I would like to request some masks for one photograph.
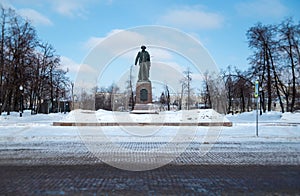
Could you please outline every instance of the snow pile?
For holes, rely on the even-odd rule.
[[[224,116],[218,113],[212,109],[207,109],[203,110],[192,110],[186,111],[188,110],[178,111],[163,111],[158,114],[132,114],[128,112],[116,112],[101,110],[96,111],[80,110],[71,111],[65,118],[61,119],[61,121],[68,122],[148,122],[206,122],[210,122],[214,121],[219,122],[228,122],[228,119]]]
[[[264,123],[262,122],[277,123],[300,123],[300,113],[292,113],[288,112],[284,113],[273,111],[270,112],[262,113],[262,115],[259,114],[258,117],[258,121]],[[232,122],[235,123],[255,123],[256,121],[256,111],[252,111],[250,112],[246,112],[239,114],[232,115],[230,114],[226,115],[226,118]]]
[[[51,125],[53,121],[57,121],[61,120],[65,118],[66,114],[61,113],[41,114],[32,115],[30,110],[24,110],[24,111],[21,118],[20,115],[18,112],[11,112],[10,116],[5,113],[7,112],[3,112],[1,116],[0,114],[0,126],[7,126],[11,125],[18,126],[26,126],[38,124],[41,125]]]
[[[256,111],[242,113],[233,115],[229,114],[224,116],[211,109],[206,109],[204,110],[176,111],[164,111],[157,114],[131,114],[127,112],[114,112],[102,110],[95,111],[87,110],[75,110],[65,114],[61,113],[41,114],[31,115],[31,111],[27,110],[23,113],[22,117],[20,117],[18,112],[11,112],[11,115],[7,115],[4,111],[0,117],[0,126],[16,126],[39,125],[52,125],[53,121],[74,122],[196,122],[209,122],[218,120],[222,122],[226,122],[230,121],[234,123],[256,123]],[[259,115],[259,122],[268,122],[273,123],[277,122],[288,123],[300,123],[300,113],[292,113],[288,112],[284,113],[272,111]]]
[[[250,122],[248,123],[256,122],[256,111],[252,111],[250,112],[246,112],[239,114],[232,115],[230,114],[226,115],[226,118],[230,120],[231,122],[235,123]],[[282,114],[283,113],[277,112],[272,111],[272,112],[263,113],[261,116],[259,113],[258,118],[259,122],[277,122],[281,120]]]
[[[281,121],[295,123],[300,123],[300,113],[295,113],[285,112],[287,113],[283,113],[281,119]]]

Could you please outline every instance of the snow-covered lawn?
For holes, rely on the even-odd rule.
[[[259,137],[256,137],[256,115],[255,111],[240,114],[223,116],[212,110],[173,111],[160,112],[160,114],[130,114],[126,112],[113,112],[101,110],[97,111],[76,110],[66,114],[59,113],[30,115],[30,111],[23,112],[23,117],[19,117],[19,113],[13,112],[9,116],[4,113],[0,116],[0,141],[5,141],[5,137],[14,138],[19,138],[26,137],[28,140],[44,136],[46,140],[49,137],[67,137],[65,136],[75,137],[80,136],[81,128],[78,132],[78,127],[56,127],[52,126],[53,122],[143,122],[205,122],[218,121],[225,122],[229,121],[233,122],[233,127],[220,127],[213,129],[218,131],[219,135],[218,141],[232,141],[236,140],[241,142],[241,139],[247,141],[251,140],[258,141],[282,140],[285,141],[300,141],[300,113],[287,113],[273,112],[265,113],[259,117]],[[147,130],[147,127],[137,127],[128,129],[136,129],[142,132],[138,136],[166,137],[173,136],[176,131],[186,127],[166,127],[150,128],[148,129],[155,130],[143,135],[142,131]],[[123,127],[101,127],[101,129],[107,136],[125,136],[129,138],[136,136],[133,131],[132,133]],[[200,136],[207,133],[208,130],[212,130],[211,126],[194,128],[193,134]],[[88,129],[86,127],[82,129]]]
[[[143,160],[136,157],[149,157],[140,163],[155,161],[158,155],[161,160],[169,158],[173,163],[180,164],[270,164],[300,165],[300,113],[290,113],[270,112],[259,116],[259,137],[256,136],[255,112],[222,116],[211,110],[178,111],[162,112],[158,114],[130,114],[125,112],[91,111],[77,110],[66,114],[61,113],[32,115],[26,110],[21,118],[17,112],[8,116],[4,113],[0,118],[0,164],[49,164],[72,163],[76,164],[87,163],[94,163],[98,161],[93,154],[100,154],[106,158],[100,160],[108,163],[125,161],[134,162]],[[229,121],[233,122],[233,127],[217,127],[149,126],[123,127],[119,126],[109,127],[63,127],[51,126],[54,121],[69,122],[169,122],[209,122],[215,120],[224,122]]]

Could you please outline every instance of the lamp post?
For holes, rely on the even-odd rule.
[[[262,101],[261,98],[262,92],[263,90],[261,86],[259,86],[259,103],[260,107],[259,105],[260,109],[260,115],[262,115],[262,103],[261,105]]]
[[[72,108],[70,109],[74,110],[74,82],[71,82],[71,89],[72,103]]]
[[[20,106],[19,111],[20,117],[22,117],[23,109],[23,86],[21,85],[19,86],[20,94]]]
[[[232,96],[231,101],[231,105],[232,115],[234,115],[234,98]]]
[[[258,107],[259,93],[259,82],[258,78],[255,82],[255,91],[254,95],[256,99],[256,136],[258,136]]]

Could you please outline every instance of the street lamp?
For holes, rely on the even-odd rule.
[[[261,95],[263,90],[261,86],[259,88],[259,99],[260,111],[260,115],[262,115],[262,104]]]
[[[20,106],[19,111],[20,117],[22,117],[23,109],[23,86],[21,85],[19,86],[20,94]]]
[[[231,105],[232,115],[234,115],[234,98],[232,96],[231,101]]]

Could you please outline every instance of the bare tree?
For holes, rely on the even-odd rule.
[[[300,24],[295,25],[291,17],[282,22],[279,26],[279,37],[280,35],[279,44],[280,44],[279,48],[281,52],[283,59],[287,59],[286,60],[284,67],[284,72],[290,74],[284,75],[284,78],[288,78],[287,84],[280,83],[282,92],[285,94],[287,105],[287,111],[293,112],[295,105],[297,90],[297,76],[300,72],[300,66],[299,62],[300,58],[299,44],[300,36]],[[291,94],[291,102],[289,105],[289,94]]]
[[[0,49],[0,115],[1,115],[3,108],[2,109],[3,105],[4,95],[4,80],[5,74],[4,76],[5,66],[5,46],[6,32],[7,14],[8,14],[6,10],[1,6],[1,16],[0,20],[1,24],[1,35],[0,40],[1,38],[0,44],[1,42]]]
[[[166,91],[165,95],[166,93],[166,98],[167,110],[170,111],[170,93],[168,85],[166,83],[165,88],[165,93]]]
[[[128,81],[127,82],[127,94],[129,97],[128,101],[128,105],[129,105],[131,110],[135,109],[134,108],[135,102],[134,96],[133,83],[133,77],[132,72],[133,64],[130,68],[130,72]]]
[[[206,73],[204,73],[203,88],[203,92],[202,96],[204,103],[204,107],[206,108],[210,108],[212,107],[211,96],[211,92],[209,86],[210,82],[209,75],[206,71]]]
[[[34,52],[35,47],[37,43],[37,38],[36,33],[34,29],[29,22],[24,20],[12,12],[11,13],[7,30],[8,37],[5,41],[6,49],[6,60],[8,67],[6,70],[7,74],[7,95],[7,99],[8,107],[6,108],[9,115],[10,109],[18,110],[19,106],[19,97],[21,96],[21,92],[18,89],[20,85],[24,86],[24,92],[27,93],[27,80],[28,68],[31,62],[30,58]]]
[[[124,94],[120,94],[118,93],[120,89],[115,83],[114,83],[107,87],[108,88],[102,87],[100,88],[95,97],[95,104],[96,110],[99,109],[110,110],[108,111],[117,110],[120,106],[124,105]]]
[[[274,74],[276,74],[276,69],[275,61],[277,42],[275,39],[276,33],[276,27],[273,25],[263,25],[259,23],[255,26],[250,28],[247,32],[249,47],[254,50],[254,55],[248,59],[252,60],[250,62],[253,66],[253,71],[254,69],[253,75],[260,78],[260,82],[262,86],[267,92],[267,105],[268,111],[271,111],[272,103],[274,92],[272,86]],[[265,83],[266,81],[266,85],[264,85]]]
[[[204,79],[205,83],[203,84],[205,84],[204,88],[206,89],[207,95],[207,101],[210,105],[210,108],[212,108],[218,112],[225,114],[227,109],[225,87],[223,80],[223,79],[219,74],[213,73],[205,73]]]
[[[299,44],[300,36],[300,24],[295,25],[292,19],[288,18],[280,24],[270,25],[263,25],[259,23],[255,26],[250,28],[247,33],[250,48],[254,50],[253,55],[249,57],[250,62],[252,65],[252,70],[253,78],[259,77],[260,84],[263,89],[261,93],[262,101],[261,103],[264,111],[266,111],[266,106],[265,102],[267,101],[267,108],[270,112],[272,101],[275,99],[279,101],[282,112],[289,111],[294,111],[297,104],[296,102],[298,94],[297,91],[297,86],[299,86],[299,80],[300,68],[299,64],[300,58]],[[284,106],[284,99],[285,101],[286,109]]]
[[[66,73],[59,68],[60,64],[59,56],[55,54],[54,48],[49,44],[40,44],[37,34],[34,28],[30,23],[19,16],[13,11],[14,10],[1,8],[0,19],[1,32],[0,39],[0,109],[0,113],[5,110],[9,115],[11,110],[17,111],[25,102],[26,108],[34,108],[40,105],[42,99],[51,101],[53,107],[53,103],[54,97],[59,97],[55,94],[58,93],[58,86],[61,87],[62,80],[67,80]],[[23,91],[18,90],[21,85],[24,87]],[[20,97],[25,97],[21,102]],[[66,92],[66,88],[62,91]],[[26,106],[28,102],[30,106]]]

